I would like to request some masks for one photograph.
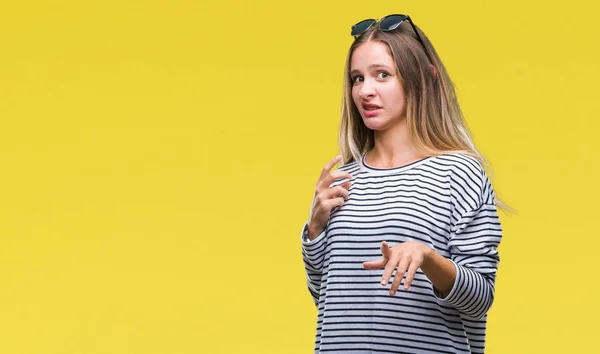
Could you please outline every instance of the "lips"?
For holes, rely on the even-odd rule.
[[[366,111],[379,109],[382,108],[382,107],[375,104],[367,103],[363,103],[362,106]]]
[[[371,103],[362,103],[363,113],[365,117],[374,117],[378,115],[381,111],[381,106]]]
[[[363,109],[363,116],[369,118],[371,118],[379,115],[382,111],[381,107],[376,105],[371,104],[367,105],[364,104],[362,105]]]

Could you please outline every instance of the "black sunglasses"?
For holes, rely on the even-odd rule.
[[[356,39],[362,34],[374,25],[378,23],[381,31],[391,31],[399,27],[399,26],[404,20],[408,20],[416,35],[421,44],[425,47],[424,43],[421,38],[417,30],[412,21],[408,15],[398,14],[392,14],[384,17],[378,20],[372,19],[367,19],[360,22],[352,26],[351,35]]]

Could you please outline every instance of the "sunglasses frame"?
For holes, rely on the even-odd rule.
[[[404,14],[392,14],[383,17],[377,20],[373,19],[366,19],[359,22],[352,26],[351,31],[351,35],[356,39],[374,25],[379,24],[380,30],[385,32],[394,30],[400,26],[400,24],[406,20],[408,20],[416,35],[419,41],[425,49],[425,45],[414,24],[409,16]],[[388,28],[381,28],[381,24],[387,17],[398,16],[402,17],[402,19]],[[367,21],[374,21],[362,31],[360,33],[354,34],[354,28],[360,24]]]

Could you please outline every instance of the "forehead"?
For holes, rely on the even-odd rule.
[[[355,48],[350,61],[351,70],[364,70],[372,64],[379,64],[388,66],[394,69],[395,64],[393,59],[390,54],[387,45],[378,41],[368,41]]]

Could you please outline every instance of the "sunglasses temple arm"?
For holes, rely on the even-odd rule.
[[[416,35],[418,39],[425,48],[425,45],[415,26],[409,16],[407,16],[407,18]]]

